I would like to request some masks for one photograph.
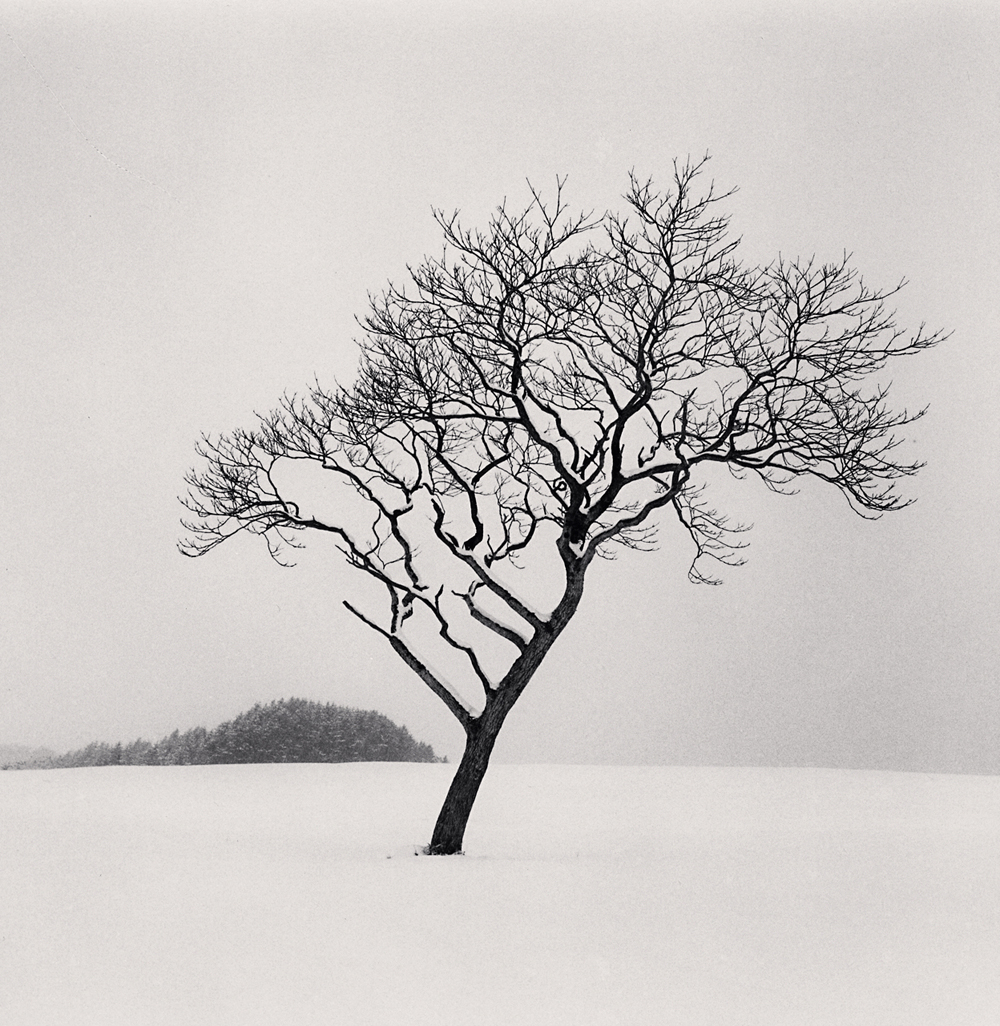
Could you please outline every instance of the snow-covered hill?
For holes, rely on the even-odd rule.
[[[675,1024],[683,1026],[987,1026],[1000,1022],[1000,778],[816,770],[497,765],[491,769],[467,835],[465,857],[413,857],[426,839],[454,767],[411,763],[58,770],[0,774],[0,1016],[5,1026],[201,1026],[332,1026]]]
[[[37,747],[33,747],[17,744],[0,744],[0,767],[13,764],[39,762],[57,754],[52,749]]]

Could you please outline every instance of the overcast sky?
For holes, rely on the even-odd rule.
[[[197,561],[177,554],[179,495],[198,435],[240,426],[313,378],[349,380],[356,357],[354,316],[364,312],[367,295],[439,245],[430,207],[460,208],[473,225],[504,197],[524,201],[526,177],[543,186],[566,174],[568,200],[584,209],[618,207],[629,169],[667,181],[673,158],[710,151],[716,183],[740,188],[729,206],[748,259],[849,252],[872,285],[910,281],[897,303],[901,325],[953,329],[950,343],[895,367],[896,403],[931,410],[910,432],[910,452],[929,464],[907,487],[917,504],[875,524],[858,519],[834,490],[811,485],[784,499],[747,480],[718,497],[736,517],[754,522],[748,561],[715,589],[688,584],[686,538],[665,531],[660,551],[594,567],[583,607],[512,714],[496,751],[499,760],[805,765],[1000,772],[997,505],[1000,483],[1000,244],[1000,19],[990,4],[675,4],[661,3],[0,3],[0,450],[4,456],[0,548],[0,741],[66,747],[214,725],[260,701],[296,696],[382,710],[454,760],[462,733],[438,700],[339,604],[352,593],[351,572],[315,544],[291,571],[276,567],[256,540],[244,537]]]

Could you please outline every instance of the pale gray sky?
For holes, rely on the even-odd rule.
[[[0,3],[0,444],[4,468],[0,549],[0,741],[65,747],[214,724],[258,702],[291,695],[380,709],[454,759],[461,733],[439,701],[341,607],[352,575],[317,544],[283,571],[248,537],[194,562],[177,554],[179,494],[197,435],[245,424],[285,391],[352,373],[354,323],[367,295],[439,244],[430,206],[460,207],[473,224],[505,196],[523,200],[526,176],[542,186],[567,173],[569,199],[584,208],[617,206],[630,168],[666,180],[674,157],[711,151],[717,183],[741,188],[729,205],[749,256],[852,253],[871,283],[911,282],[897,303],[903,325],[953,328],[952,342],[895,368],[897,403],[932,408],[910,432],[928,468],[908,486],[918,505],[875,524],[857,519],[833,490],[810,486],[794,498],[774,497],[750,482],[725,488],[733,513],[755,523],[748,563],[714,589],[687,584],[685,539],[665,531],[661,551],[596,567],[582,610],[512,714],[496,752],[504,760],[823,765],[1000,773],[997,495],[1000,491],[1000,244],[1000,18],[990,5],[798,3],[499,3]]]

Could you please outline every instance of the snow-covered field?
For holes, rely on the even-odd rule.
[[[0,773],[0,1022],[7,1026],[162,1024],[470,1026],[588,1024],[986,1026],[1000,1024],[1000,778],[816,770],[497,765],[491,769],[459,858],[418,857],[454,767],[445,765],[351,764],[62,770]]]

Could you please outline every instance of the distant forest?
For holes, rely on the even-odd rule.
[[[4,764],[1,769],[71,768],[122,765],[198,765],[252,763],[331,763],[377,761],[441,762],[428,744],[416,741],[405,727],[398,726],[381,713],[298,699],[287,699],[256,706],[210,731],[198,726],[181,734],[178,730],[154,743],[140,738],[128,744],[95,742],[63,755],[37,755]]]

